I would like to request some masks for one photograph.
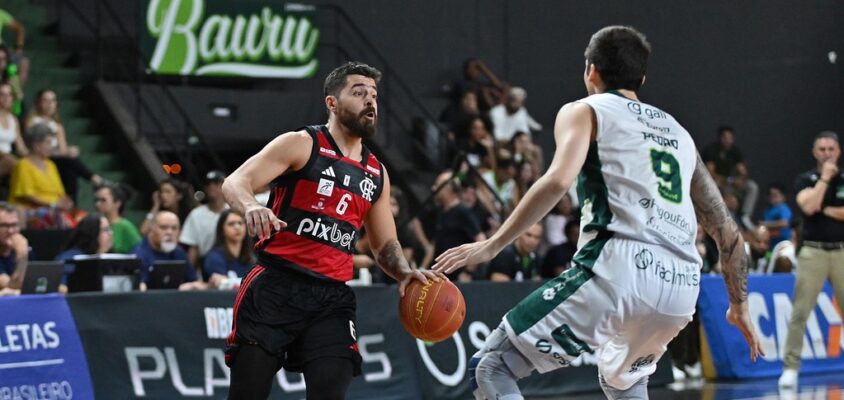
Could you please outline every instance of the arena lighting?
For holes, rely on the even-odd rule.
[[[225,118],[233,120],[237,120],[237,106],[230,104],[211,104],[210,106],[213,116],[217,118]]]

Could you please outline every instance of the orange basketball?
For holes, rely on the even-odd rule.
[[[465,317],[466,308],[465,301],[461,292],[454,284],[447,280],[436,282],[430,279],[427,285],[414,279],[406,288],[405,296],[400,300],[399,313],[402,322],[407,331],[413,336],[422,340],[430,342],[437,342],[449,338],[460,328]]]

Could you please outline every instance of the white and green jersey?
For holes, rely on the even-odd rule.
[[[697,223],[690,195],[690,184],[696,164],[696,148],[688,132],[669,114],[656,107],[630,99],[613,92],[589,96],[578,101],[589,105],[595,112],[597,124],[595,142],[591,143],[586,160],[577,181],[577,189],[582,215],[579,248],[574,261],[587,268],[592,268],[605,243],[612,237],[637,241],[662,247],[681,260],[700,264],[700,258],[695,246]]]

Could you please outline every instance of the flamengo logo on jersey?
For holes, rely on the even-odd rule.
[[[372,196],[377,188],[377,186],[371,178],[367,176],[361,181],[360,185],[361,192],[362,197],[368,201],[372,202]]]
[[[322,223],[322,219],[318,218],[315,222],[310,218],[303,218],[297,229],[296,234],[300,236],[304,233],[308,233],[315,238],[328,242],[339,245],[348,251],[352,251],[352,243],[357,232],[348,233],[344,233],[340,227],[335,223],[329,225]]]
[[[333,167],[329,166],[329,167],[325,169],[322,173],[324,175],[331,177],[335,177],[335,173],[334,172]]]

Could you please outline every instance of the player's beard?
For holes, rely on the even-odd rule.
[[[338,116],[338,121],[346,127],[347,127],[352,135],[362,138],[371,138],[375,136],[377,124],[377,116],[371,121],[364,116],[369,112],[376,113],[375,109],[371,107],[364,108],[360,113],[356,115],[341,106]]]

